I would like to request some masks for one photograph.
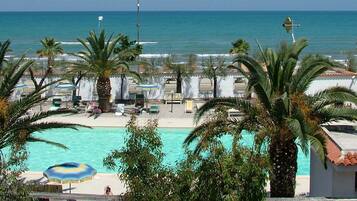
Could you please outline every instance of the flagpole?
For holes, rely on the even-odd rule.
[[[140,41],[140,0],[137,0],[137,42],[139,45]]]

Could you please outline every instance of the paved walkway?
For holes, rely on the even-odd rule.
[[[91,180],[80,183],[72,184],[71,193],[90,194],[100,194],[98,195],[104,194],[104,188],[109,185],[112,189],[113,195],[119,195],[125,193],[126,188],[124,183],[120,180],[116,174],[103,174],[98,174]],[[309,176],[298,176],[296,180],[297,181],[296,190],[296,195],[306,195],[309,191]],[[47,180],[43,175],[43,173],[39,172],[26,172],[22,175],[26,181],[35,181],[40,182],[46,184],[55,184],[57,183],[52,183]],[[63,184],[64,193],[69,193],[69,184]],[[266,189],[269,190],[269,184]]]

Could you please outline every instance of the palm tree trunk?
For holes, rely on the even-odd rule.
[[[272,168],[270,175],[270,185],[271,197],[294,197],[295,193],[295,189],[297,168],[297,156],[298,150],[294,140],[293,139],[286,141],[274,140],[270,143],[269,152],[270,157],[270,161]]]
[[[121,78],[120,93],[120,99],[123,100],[123,95],[124,95],[123,91],[124,85],[124,79],[126,78],[124,74],[121,74]]]
[[[97,90],[99,101],[98,99],[100,109],[104,112],[110,112],[111,107],[110,105],[111,87],[110,78],[108,77],[100,76],[97,81]]]
[[[177,75],[177,80],[176,93],[181,93],[182,91],[182,77],[180,71]]]
[[[213,90],[213,95],[215,99],[217,96],[217,77],[214,77],[213,80],[214,87]]]

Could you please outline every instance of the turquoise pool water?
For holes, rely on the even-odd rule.
[[[58,163],[69,162],[80,162],[89,164],[96,168],[98,172],[105,173],[111,173],[111,171],[104,168],[102,162],[104,157],[113,150],[123,146],[125,137],[126,135],[125,128],[96,128],[92,129],[80,129],[79,131],[75,131],[68,129],[59,129],[51,130],[35,135],[51,140],[65,144],[70,150],[65,150],[49,145],[42,143],[31,143],[27,146],[30,153],[27,164],[30,171],[44,171],[50,166]],[[158,129],[161,135],[163,143],[163,151],[166,155],[164,159],[164,163],[170,165],[175,165],[176,161],[184,158],[184,150],[182,146],[184,140],[191,129],[165,128]],[[309,175],[309,169],[310,165],[309,156],[305,156],[300,150],[298,157],[298,175]],[[231,137],[225,135],[222,139],[223,143],[229,147],[231,144]],[[252,143],[252,135],[244,134],[243,139],[244,143]]]

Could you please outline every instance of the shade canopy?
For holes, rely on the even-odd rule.
[[[60,83],[54,88],[59,89],[64,89],[73,90],[77,88],[76,86],[70,83]]]
[[[92,179],[95,174],[96,176],[96,170],[92,167],[86,164],[81,163],[69,162],[49,167],[43,174],[50,182],[65,183],[76,183],[81,182]]]
[[[141,88],[143,89],[141,90],[156,90],[160,88],[157,84],[141,84],[137,86]]]

